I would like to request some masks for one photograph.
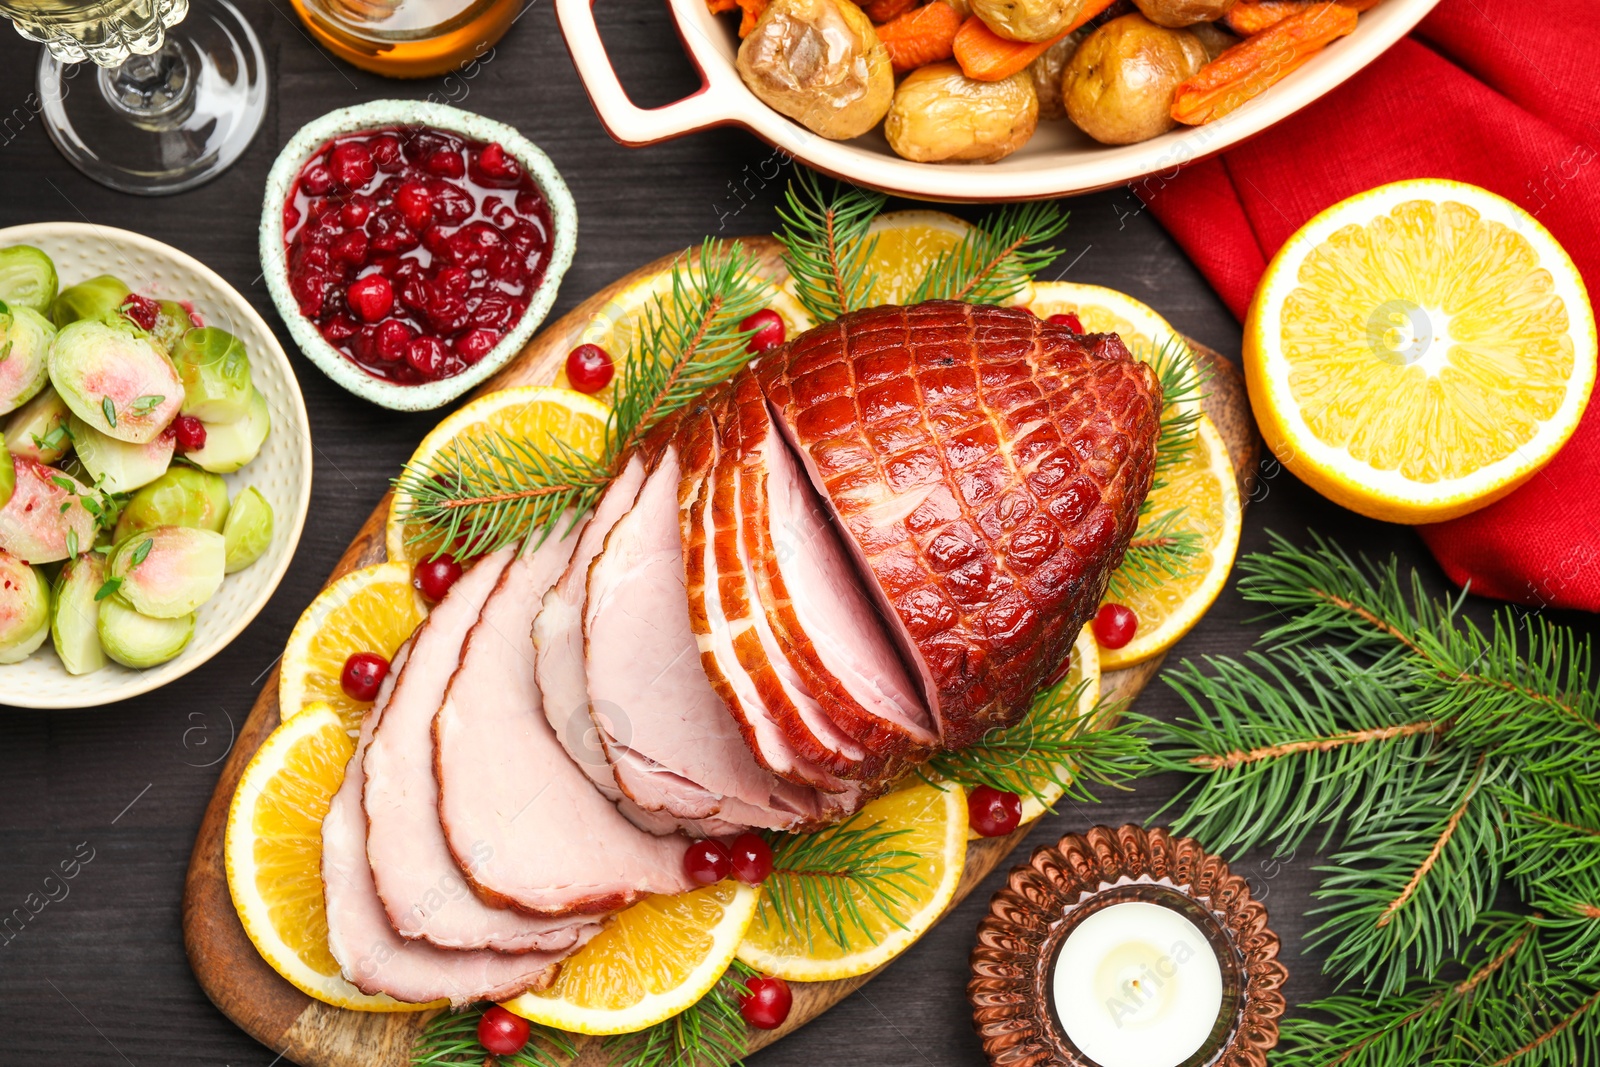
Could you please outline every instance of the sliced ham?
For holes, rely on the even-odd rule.
[[[464,879],[447,844],[439,819],[438,788],[434,777],[432,723],[460,657],[464,641],[515,550],[506,549],[485,558],[465,573],[417,630],[409,656],[363,758],[365,782],[361,801],[367,818],[367,853],[378,895],[383,902],[391,925],[405,939],[423,939],[446,949],[497,949],[506,953],[569,948],[582,933],[584,922],[528,915],[490,905],[479,899]]]
[[[716,816],[729,823],[783,829],[817,818],[819,806],[814,792],[777,778],[755,761],[735,722],[703,671],[689,617],[678,509],[679,460],[675,445],[663,449],[628,513],[614,525],[589,569],[583,621],[586,672],[592,713],[621,791],[642,808],[696,821]]]
[[[385,994],[407,1003],[426,1003],[447,998],[457,1008],[478,1000],[501,1000],[528,990],[545,989],[556,976],[559,960],[587,939],[587,933],[564,952],[505,954],[488,951],[454,951],[399,937],[389,922],[387,913],[377,894],[366,852],[366,824],[362,809],[363,757],[404,663],[407,649],[401,648],[375,702],[364,717],[357,747],[347,766],[345,778],[331,803],[322,825],[322,871],[329,947],[345,978],[368,995]]]
[[[506,567],[471,631],[433,727],[440,820],[455,860],[482,897],[499,905],[545,915],[597,914],[624,907],[652,893],[673,894],[693,888],[683,869],[687,838],[652,836],[628,822],[565,752],[545,715],[528,637],[541,603],[566,566],[581,536],[573,531],[563,538],[553,535]]]

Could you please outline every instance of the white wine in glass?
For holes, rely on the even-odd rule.
[[[50,136],[70,162],[100,183],[126,192],[155,195],[177,192],[202,183],[230,165],[245,150],[264,117],[267,95],[264,54],[252,28],[228,0],[0,0],[0,11],[24,37],[44,44],[38,75],[41,116]]]

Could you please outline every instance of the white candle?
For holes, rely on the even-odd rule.
[[[1202,1047],[1217,1021],[1223,998],[1222,968],[1204,934],[1190,919],[1172,909],[1140,900],[1111,905],[1089,916],[1067,936],[1057,957],[1052,990],[1057,1015],[1077,1049],[1103,1067],[1176,1067]]]

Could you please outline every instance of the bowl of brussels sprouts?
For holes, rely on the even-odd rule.
[[[312,462],[307,416],[290,363],[265,322],[235,289],[200,262],[151,238],[107,227],[62,222],[0,228],[0,706],[75,708],[106,704],[152,690],[199,667],[233,640],[265,606],[289,565],[309,506]]]

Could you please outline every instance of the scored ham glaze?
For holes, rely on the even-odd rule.
[[[1020,310],[943,301],[854,312],[770,351],[657,426],[582,521],[477,561],[419,628],[362,725],[362,739],[324,826],[324,874],[332,951],[361,990],[411,1000],[492,998],[550,982],[553,964],[592,937],[609,912],[645,895],[689,889],[683,861],[689,837],[728,836],[748,829],[801,830],[839,822],[939,750],[964,747],[1018,720],[1061,669],[1127,547],[1153,474],[1162,398],[1158,378],[1112,335],[1078,335]]]

